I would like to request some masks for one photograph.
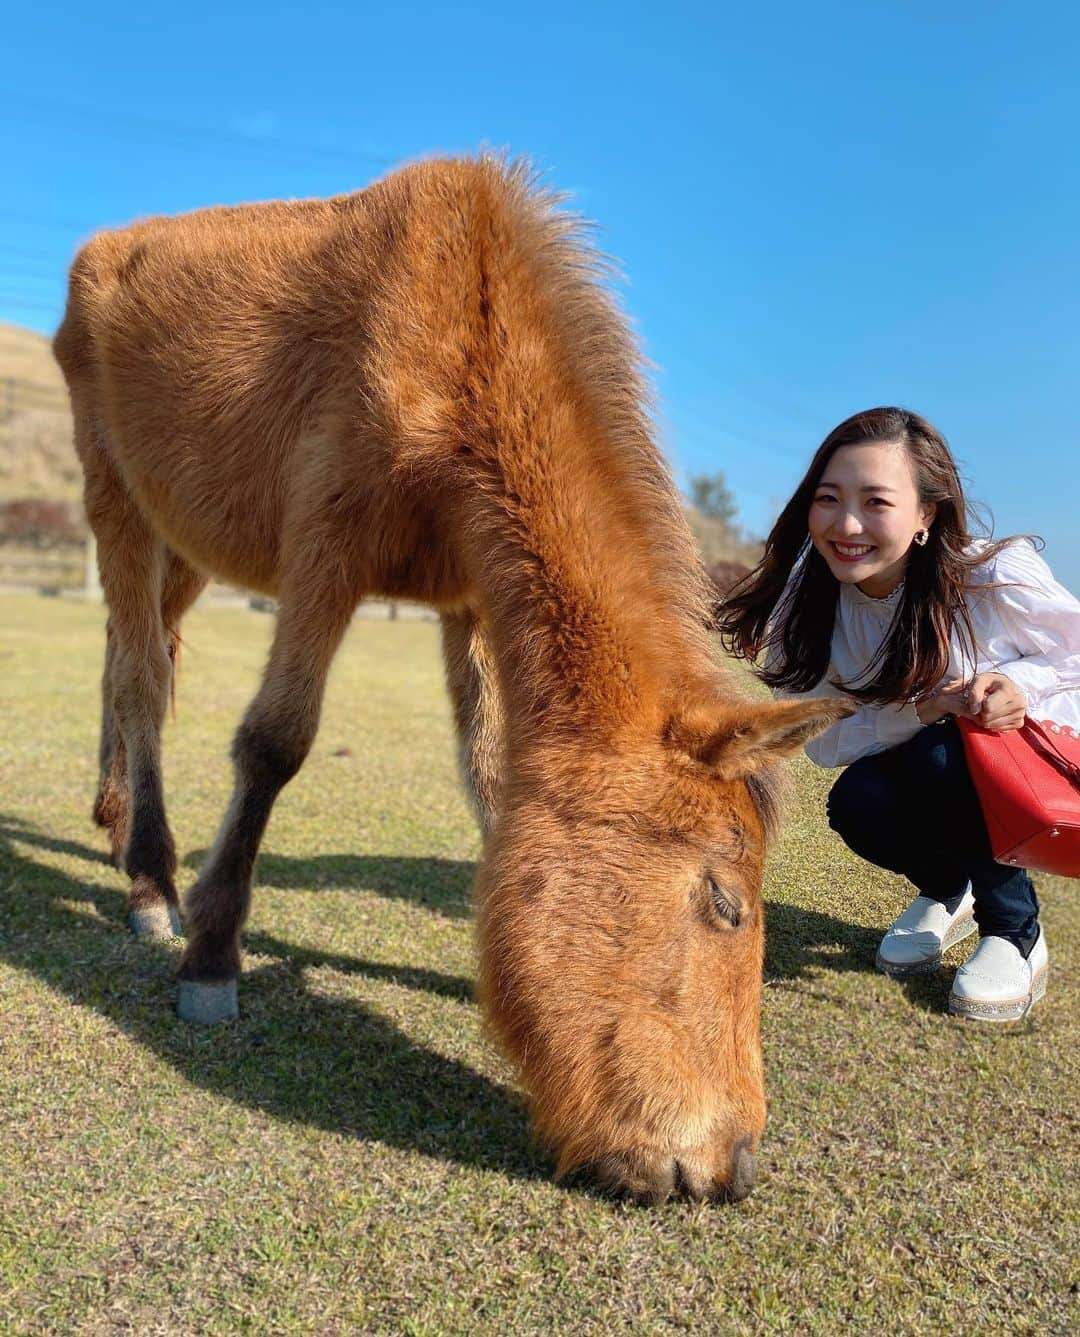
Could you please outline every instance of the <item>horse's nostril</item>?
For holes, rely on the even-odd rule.
[[[751,1148],[750,1139],[744,1138],[736,1144],[733,1155],[728,1191],[733,1200],[740,1201],[744,1199],[750,1194],[756,1179],[756,1161]]]

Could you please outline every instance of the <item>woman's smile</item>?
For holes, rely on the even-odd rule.
[[[835,541],[830,541],[830,546],[839,560],[854,563],[862,560],[875,551],[875,545],[843,543]]]

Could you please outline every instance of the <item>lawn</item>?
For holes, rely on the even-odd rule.
[[[103,859],[104,841],[88,820],[95,778],[103,609],[63,600],[5,596],[0,613],[0,1332],[267,1332],[370,1333],[812,1332],[1063,1332],[1080,1327],[1080,1167],[1077,883],[1040,879],[1051,965],[1049,995],[1025,1022],[991,1028],[945,1015],[950,972],[904,987],[873,971],[876,939],[907,898],[901,881],[857,863],[826,829],[821,810],[830,776],[798,762],[795,800],[767,871],[768,941],[763,1018],[771,1112],[755,1194],[738,1207],[616,1204],[580,1184],[553,1185],[545,1153],[530,1142],[514,1077],[484,1038],[470,992],[474,959],[467,904],[479,843],[455,776],[453,739],[433,623],[357,621],[336,663],[319,738],[306,767],[280,798],[264,843],[246,946],[240,1022],[210,1031],[188,1028],[171,1013],[177,946],[132,941],[126,930],[125,879]],[[268,617],[243,608],[205,608],[189,616],[175,719],[166,728],[166,789],[186,887],[228,797],[228,738],[255,686],[272,627]]]

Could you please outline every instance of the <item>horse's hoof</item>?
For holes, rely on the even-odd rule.
[[[130,925],[132,932],[136,937],[158,938],[175,938],[184,936],[178,907],[170,903],[160,903],[149,907],[132,910],[130,916]]]
[[[185,980],[180,980],[177,1004],[177,1015],[183,1021],[210,1025],[237,1019],[239,1014],[237,981],[233,979],[214,983]]]

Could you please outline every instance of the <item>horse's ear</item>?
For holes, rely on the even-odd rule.
[[[748,774],[792,754],[832,724],[854,712],[854,703],[842,698],[804,699],[778,702],[746,703],[710,711],[708,717],[684,717],[669,727],[669,737],[698,761],[714,770],[721,779],[734,779]]]

